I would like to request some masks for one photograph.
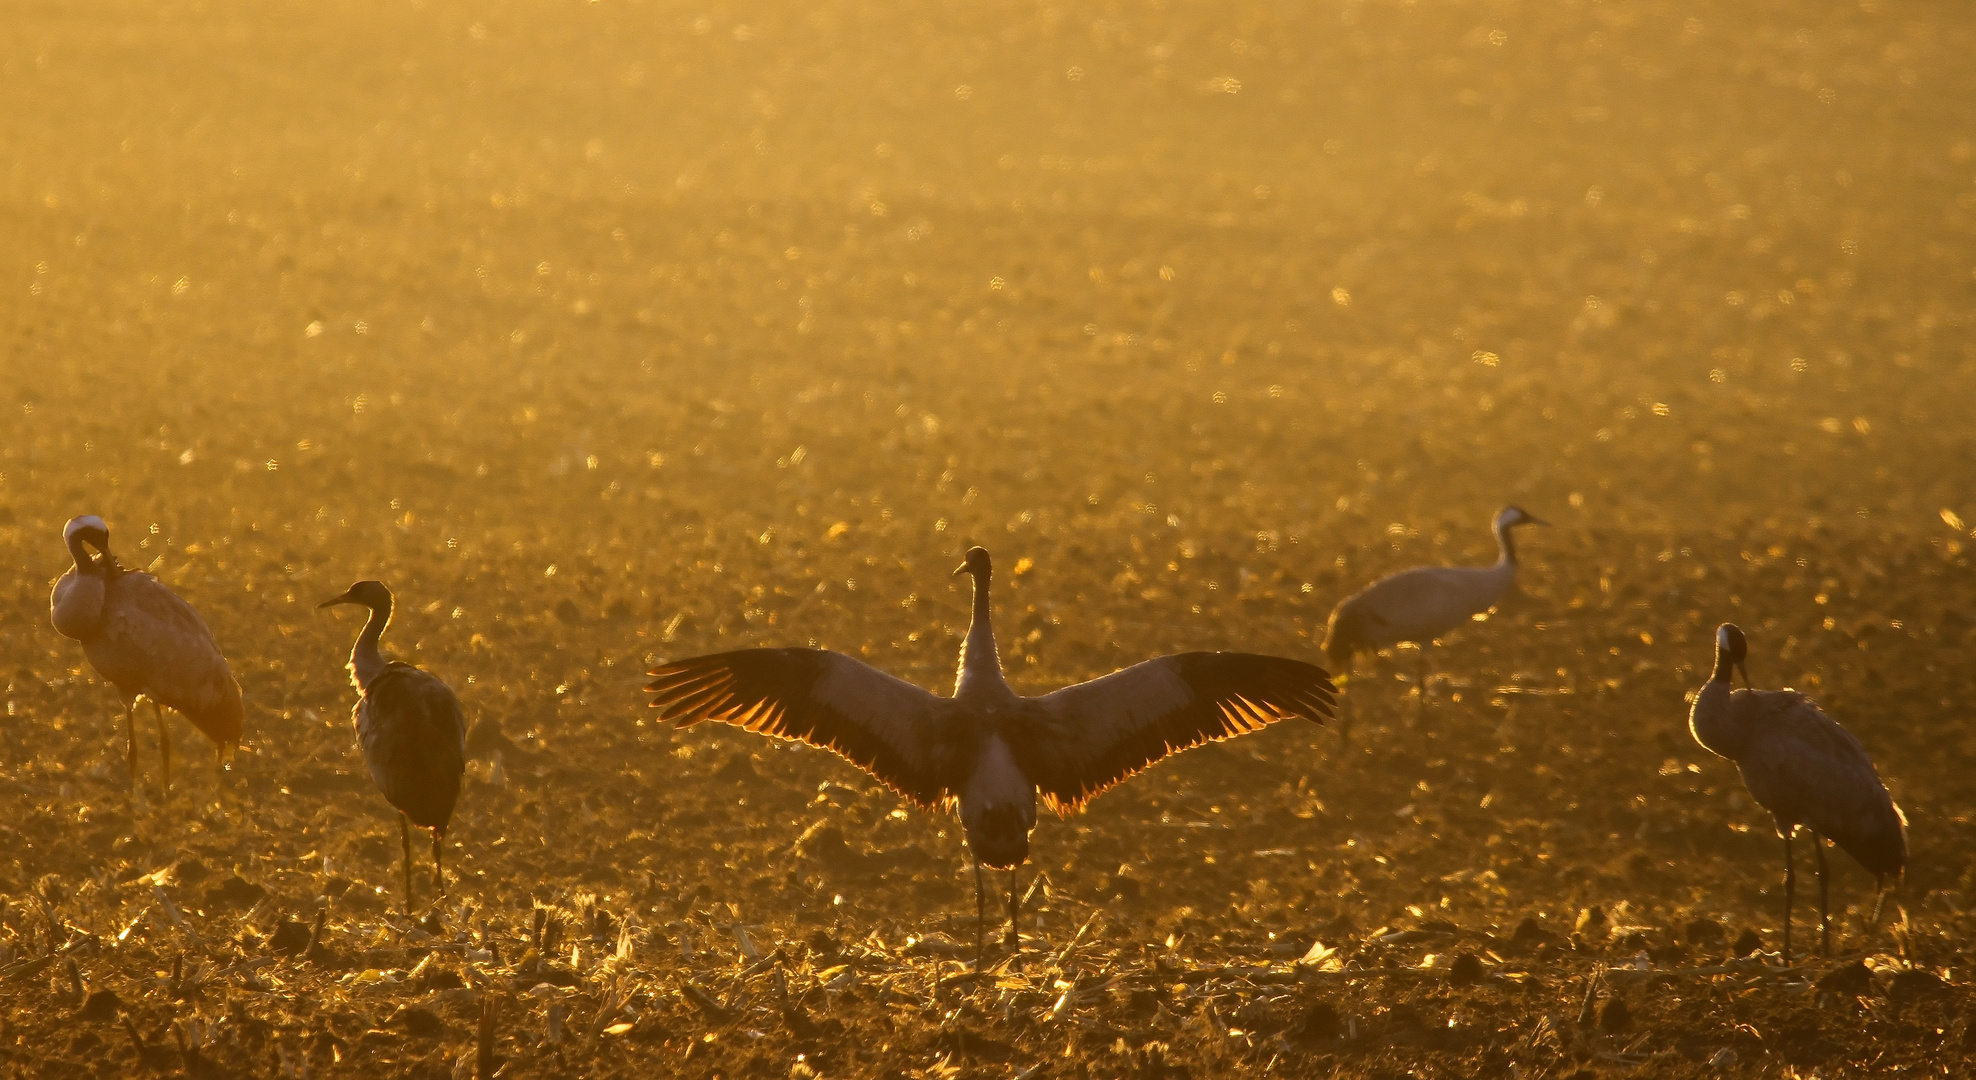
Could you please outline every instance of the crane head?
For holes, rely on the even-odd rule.
[[[1498,530],[1529,524],[1549,526],[1549,522],[1535,516],[1518,506],[1510,505],[1503,508],[1497,515],[1494,524]]]
[[[1719,625],[1716,636],[1716,645],[1718,660],[1718,668],[1726,667],[1732,672],[1740,671],[1746,686],[1750,683],[1746,665],[1747,647],[1745,637],[1738,627],[1730,622]]]
[[[986,581],[991,574],[991,563],[989,553],[980,546],[970,547],[965,556],[965,560],[954,572],[954,577],[965,573],[974,575],[978,581]]]
[[[82,515],[73,518],[66,523],[64,530],[64,543],[72,548],[78,541],[86,543],[102,552],[108,552],[109,530],[103,519],[95,515]]]
[[[382,583],[375,580],[363,580],[355,583],[343,593],[318,604],[319,609],[345,604],[361,605],[375,610],[382,609],[389,609],[392,603],[392,592]]]

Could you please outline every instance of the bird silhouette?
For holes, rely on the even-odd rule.
[[[1801,824],[1812,832],[1819,884],[1821,951],[1830,953],[1827,870],[1822,839],[1830,839],[1876,877],[1883,898],[1888,879],[1898,882],[1907,859],[1906,822],[1859,741],[1802,694],[1792,691],[1732,690],[1732,674],[1739,670],[1748,684],[1746,639],[1737,626],[1725,622],[1717,630],[1715,664],[1711,677],[1696,694],[1690,713],[1690,730],[1698,743],[1717,755],[1736,762],[1751,797],[1772,814],[1785,844],[1786,880],[1783,961],[1790,964],[1791,920],[1795,886],[1793,835]],[[1877,924],[1880,906],[1877,900],[1873,917]]]
[[[1066,817],[1112,786],[1180,750],[1254,731],[1276,720],[1299,716],[1319,723],[1333,712],[1333,688],[1324,670],[1301,661],[1243,653],[1193,652],[1165,656],[1038,697],[1018,696],[1004,680],[991,626],[989,553],[976,546],[955,573],[973,577],[973,612],[953,697],[941,697],[837,652],[803,648],[763,648],[716,654],[660,665],[651,671],[652,706],[680,729],[709,719],[833,750],[924,811],[958,806],[977,885],[977,953],[981,950],[986,905],[981,866],[1014,871],[1026,860],[1040,792],[1043,805]],[[1019,948],[1014,919],[1020,912],[1011,880],[1006,947]]]
[[[379,641],[393,613],[393,593],[379,581],[367,580],[354,583],[347,591],[318,605],[318,609],[347,604],[365,606],[371,613],[354,644],[347,665],[360,698],[352,712],[357,736],[369,773],[386,798],[399,812],[403,852],[405,911],[409,915],[413,906],[410,824],[431,829],[435,889],[441,897],[445,894],[441,847],[461,788],[466,758],[464,713],[454,692],[438,677],[407,663],[384,660]]]
[[[1384,576],[1338,603],[1330,614],[1322,648],[1333,671],[1349,672],[1355,655],[1410,641],[1418,647],[1418,708],[1424,713],[1432,643],[1496,605],[1512,584],[1518,567],[1512,529],[1527,524],[1549,524],[1514,505],[1499,510],[1491,524],[1499,549],[1498,561],[1488,567],[1415,567]],[[1341,741],[1349,739],[1349,715],[1340,722]]]
[[[151,701],[159,732],[164,790],[170,791],[170,738],[160,706],[177,711],[215,743],[224,799],[224,778],[243,733],[244,711],[241,690],[204,621],[191,606],[147,572],[123,569],[109,549],[109,529],[101,517],[86,515],[72,518],[64,528],[64,541],[74,563],[55,583],[50,597],[51,620],[58,633],[80,642],[93,668],[119,691],[126,723],[128,769],[134,792],[138,770],[133,711],[140,697]]]

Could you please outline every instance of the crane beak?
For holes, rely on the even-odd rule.
[[[1747,672],[1746,662],[1738,661],[1733,664],[1733,668],[1736,672],[1740,673],[1746,687],[1753,688],[1753,685]]]
[[[355,602],[350,596],[349,591],[330,599],[323,601],[316,606],[318,610],[324,609],[335,606]]]
[[[969,572],[969,565],[965,562],[955,569],[951,576],[958,577]]]
[[[1551,523],[1543,519],[1537,518],[1533,515],[1526,514],[1526,523],[1544,526],[1549,526]]]

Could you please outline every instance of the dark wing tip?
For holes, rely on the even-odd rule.
[[[1281,718],[1301,717],[1320,724],[1335,715],[1336,690],[1330,674],[1322,667],[1297,659],[1249,653],[1205,652],[1176,655],[1182,677],[1202,696],[1218,702],[1242,701],[1248,709],[1263,706]]]
[[[721,719],[735,703],[728,691],[734,687],[736,672],[732,662],[733,654],[714,654],[660,665],[647,672],[653,678],[643,689],[654,695],[647,707],[661,710],[661,719],[671,721],[676,728],[685,729],[707,719]]]

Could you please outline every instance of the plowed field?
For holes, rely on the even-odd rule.
[[[1972,817],[1976,338],[1976,13],[1952,4],[1172,0],[1142,5],[382,1],[16,0],[0,36],[0,682],[0,1059],[18,1075],[688,1077],[1757,1076],[1960,1071],[1971,1048]],[[1538,513],[1511,599],[1441,648],[1421,707],[1410,652],[1364,661],[1348,685],[1355,735],[1292,723],[1178,757],[1035,834],[1020,952],[975,969],[972,881],[954,819],[918,813],[833,756],[711,726],[676,733],[648,721],[641,675],[654,661],[759,644],[838,648],[931,688],[950,685],[968,594],[949,574],[969,543],[996,554],[1002,658],[1017,689],[1035,693],[1176,649],[1240,649],[1315,660],[1330,605],[1385,571],[1495,558],[1486,522],[1506,502]],[[1781,968],[1782,846],[1734,772],[1687,735],[1685,695],[1706,678],[1716,624],[1745,629],[1757,686],[1803,688],[1862,739],[1911,821],[1912,867],[1875,927],[1871,879],[1834,853],[1832,955]],[[203,612],[247,693],[249,742],[222,790],[205,740],[176,718],[169,794],[147,708],[133,793],[116,695],[47,621],[65,519],[101,513],[124,565],[149,568]],[[417,919],[398,914],[398,830],[355,750],[344,661],[357,624],[313,605],[370,576],[399,594],[386,649],[447,679],[477,728],[440,903],[421,865]],[[1815,892],[1801,840],[1797,943],[1815,942]]]

